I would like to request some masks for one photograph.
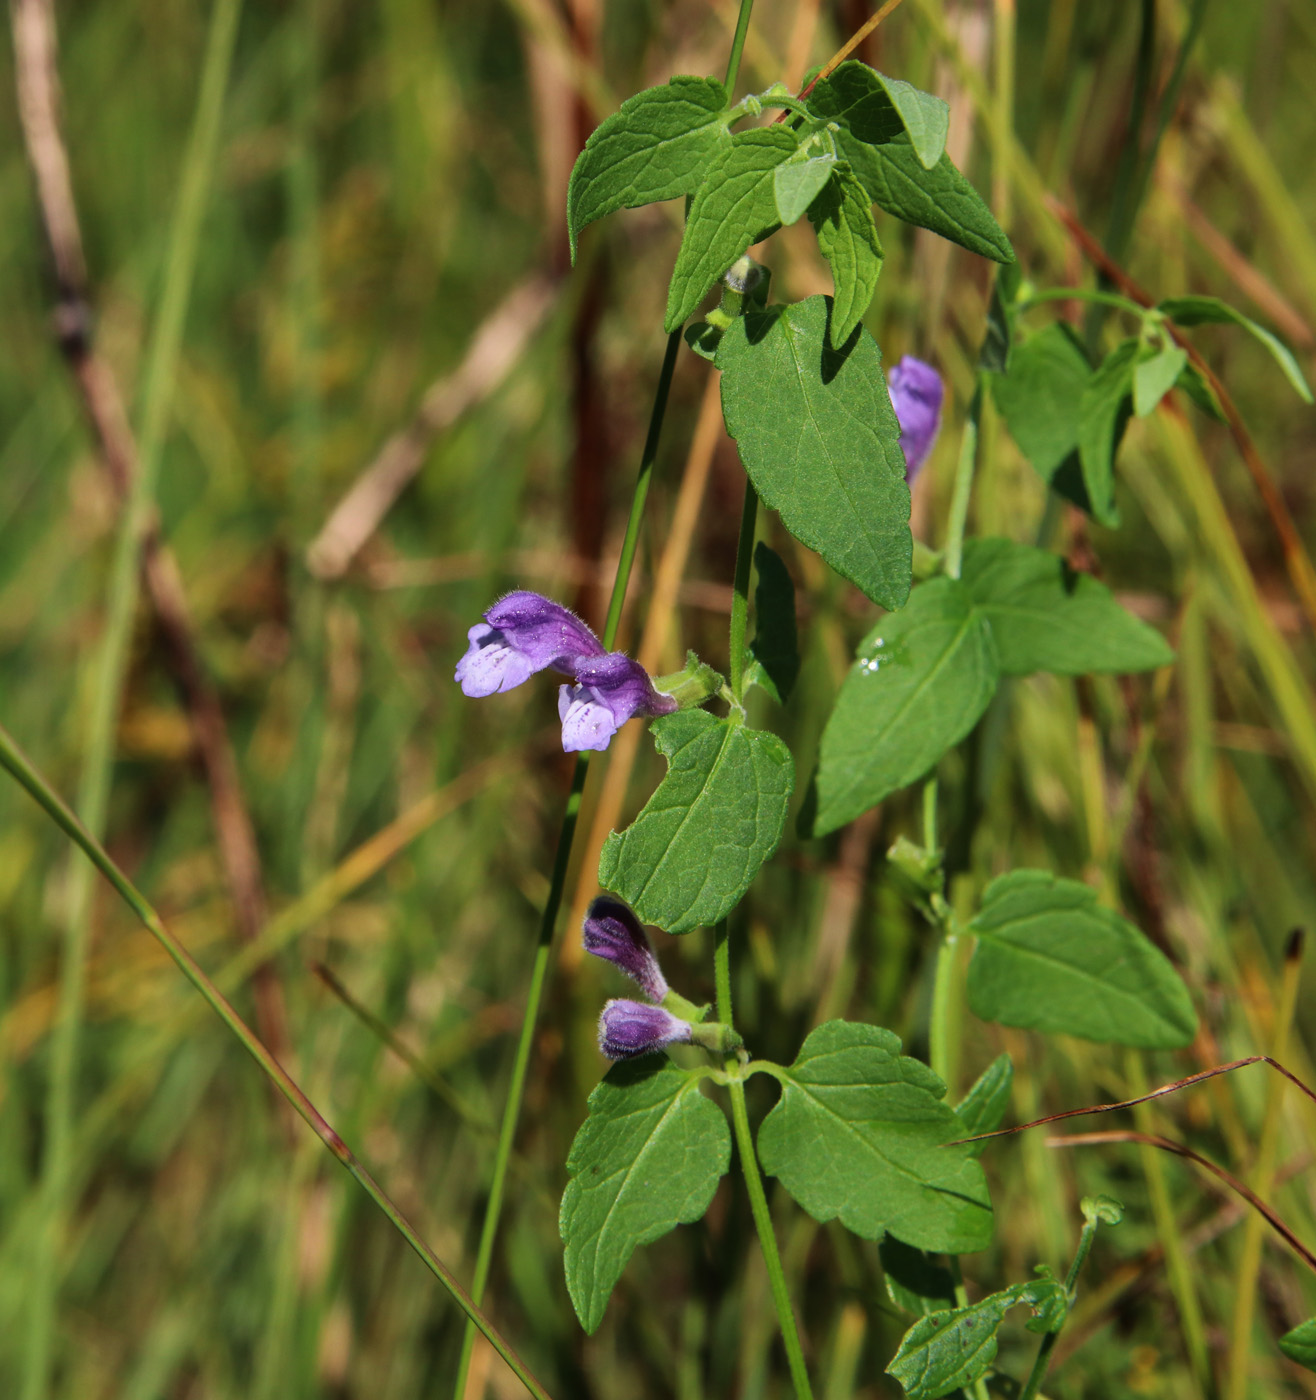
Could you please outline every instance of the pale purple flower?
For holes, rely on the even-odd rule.
[[[628,1000],[614,999],[606,1003],[599,1020],[599,1045],[602,1053],[610,1059],[624,1059],[655,1052],[672,1043],[691,1041],[692,1026],[661,1007]]]
[[[943,396],[943,381],[933,366],[906,354],[889,372],[887,383],[891,402],[901,430],[900,444],[907,464],[906,478],[911,484],[936,441],[940,425],[940,413]]]
[[[635,913],[624,901],[602,893],[592,901],[583,923],[583,943],[586,951],[611,962],[636,982],[651,1002],[662,1003],[669,989],[646,935]]]
[[[562,722],[564,751],[604,750],[620,726],[635,715],[654,716],[671,713],[679,707],[674,697],[657,692],[643,666],[623,653],[615,652],[589,659],[580,659],[574,669],[576,684],[561,686],[559,694],[559,715]]]
[[[483,621],[468,630],[469,648],[456,667],[455,678],[467,696],[482,697],[512,689],[537,672],[550,667],[573,677],[579,660],[604,656],[604,648],[590,628],[565,607],[535,592],[519,591],[506,595],[485,612]]]

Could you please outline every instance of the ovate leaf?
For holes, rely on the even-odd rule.
[[[830,337],[832,346],[842,346],[861,321],[871,302],[883,264],[884,255],[871,210],[871,202],[864,188],[846,166],[838,168],[809,211],[821,252],[831,268],[834,292]]]
[[[1285,345],[1269,331],[1217,297],[1189,296],[1162,301],[1157,309],[1179,326],[1191,326],[1209,323],[1233,323],[1246,329],[1268,349],[1295,390],[1306,403],[1313,403],[1312,392],[1295,358]]]
[[[879,1244],[879,1253],[884,1273],[887,1292],[892,1302],[906,1312],[924,1316],[954,1306],[954,1279],[949,1269],[937,1262],[931,1253],[913,1248],[887,1234]]]
[[[1095,519],[1108,526],[1117,525],[1119,518],[1113,503],[1114,456],[1129,416],[1134,370],[1140,351],[1140,341],[1131,336],[1109,354],[1087,383],[1079,400],[1078,444],[1083,479]]]
[[[887,1232],[920,1249],[960,1253],[986,1247],[993,1233],[991,1207],[981,1167],[963,1147],[946,1146],[962,1133],[959,1119],[942,1100],[946,1087],[924,1064],[900,1054],[901,1042],[893,1033],[874,1026],[833,1020],[817,1028],[807,1038],[793,1066],[781,1073],[782,1097],[760,1125],[758,1144],[762,1165],[820,1223],[835,1218],[862,1238],[875,1239]]]
[[[1185,986],[1166,957],[1131,923],[1097,902],[1096,892],[1085,884],[1056,877],[1045,871],[1015,870],[988,885],[981,910],[970,926],[978,941],[968,972],[968,1001],[976,1016],[1001,1024],[1148,1049],[1178,1048],[1190,1043],[1197,1031],[1197,1016]]]
[[[1177,347],[1166,347],[1146,358],[1139,360],[1135,365],[1133,381],[1134,411],[1140,417],[1148,417],[1178,380],[1188,360],[1187,352]]]
[[[1070,569],[1062,558],[1044,550],[996,537],[966,541],[961,579],[976,605],[990,623],[1003,675],[1025,675],[1042,670],[1067,676],[1103,672],[1135,672],[1171,664],[1175,655],[1159,633],[1127,612],[1099,580]]]
[[[824,731],[817,780],[817,808],[813,826],[814,834],[825,834],[855,817],[888,795],[925,775],[943,755],[970,731],[993,696],[999,675],[996,647],[989,627],[961,582],[943,577],[919,586],[904,610],[882,620],[864,640]]]
[[[630,827],[607,838],[600,857],[599,884],[630,903],[642,920],[678,934],[718,921],[734,907],[780,840],[793,783],[793,763],[788,749],[777,736],[697,709],[660,717],[650,726],[656,746],[669,763],[667,774]]]
[[[824,120],[842,123],[857,140],[866,144],[883,144],[905,136],[924,169],[936,168],[944,153],[949,121],[949,108],[944,100],[921,91],[901,80],[889,78],[856,60],[848,60],[815,86],[806,101],[811,112]]]
[[[835,155],[828,153],[803,156],[798,151],[795,157],[776,167],[774,173],[774,196],[778,220],[783,227],[794,223],[803,215],[830,179],[837,163]]]
[[[1008,1108],[1013,1079],[1013,1065],[1008,1054],[1002,1053],[984,1070],[955,1110],[961,1124],[963,1137],[971,1137],[995,1131],[1000,1125]],[[986,1141],[967,1145],[972,1155],[979,1156],[986,1145]]]
[[[931,170],[924,169],[905,135],[884,144],[868,147],[843,128],[837,135],[838,154],[848,163],[879,207],[903,221],[927,229],[979,255],[1004,264],[1015,261],[1012,246],[979,194],[945,154]]]
[[[591,1334],[598,1327],[613,1288],[635,1247],[651,1242],[676,1226],[701,1219],[730,1160],[730,1135],[724,1113],[699,1091],[700,1076],[681,1070],[664,1056],[618,1062],[589,1097],[589,1116],[576,1135],[567,1163],[570,1179],[562,1200],[560,1216],[568,1289],[582,1326]]]
[[[831,299],[815,296],[802,302],[739,318],[726,332],[718,351],[724,419],[762,501],[778,512],[789,531],[882,606],[899,608],[908,596],[912,548],[904,457],[899,446],[900,429],[889,401],[876,342],[863,330],[838,353],[827,342]]]
[[[732,142],[727,125],[727,92],[716,79],[682,76],[632,96],[591,134],[572,171],[568,192],[568,226],[573,262],[579,233],[586,225],[614,211],[695,193],[713,156]]]
[[[906,1333],[896,1354],[885,1370],[899,1381],[911,1400],[932,1400],[971,1384],[985,1374],[998,1352],[997,1334],[1007,1311],[1021,1301],[1021,1284],[991,1295],[968,1308],[937,1311],[916,1322]]]
[[[750,649],[752,660],[748,681],[763,687],[781,704],[787,700],[798,673],[800,661],[798,649],[794,584],[780,556],[761,540],[755,545],[754,558],[757,581],[754,606],[755,634]]]
[[[669,288],[665,326],[669,333],[690,316],[716,280],[755,242],[778,223],[775,190],[775,171],[795,153],[799,144],[797,134],[782,124],[737,133],[716,153],[693,200]]]
[[[1057,491],[1085,509],[1091,510],[1077,453],[1079,430],[1078,404],[1094,373],[1072,330],[1063,323],[1054,323],[1014,346],[1006,373],[992,377],[992,394],[1013,438],[1041,477]]]
[[[1303,1323],[1291,1330],[1279,1339],[1279,1348],[1285,1356],[1310,1371],[1316,1371],[1316,1317]]]

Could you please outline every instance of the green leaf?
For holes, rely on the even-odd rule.
[[[1227,422],[1227,418],[1210,383],[1190,359],[1185,365],[1176,386],[1184,391],[1202,411],[1220,422]]]
[[[1316,1317],[1291,1330],[1279,1339],[1279,1348],[1285,1356],[1310,1371],[1316,1371]]]
[[[1127,612],[1104,585],[1090,575],[1073,572],[1063,559],[1045,550],[999,538],[981,538],[965,542],[962,581],[977,606],[990,623],[1003,675],[1025,675],[1040,671],[1071,675],[1105,672],[1125,673],[1157,668],[1174,662],[1174,653],[1159,633]]]
[[[904,610],[882,620],[861,644],[857,660],[843,684],[821,742],[814,835],[830,832],[931,770],[941,757],[971,730],[994,694],[999,674],[997,652],[988,623],[974,607],[968,590],[958,581],[943,577],[918,586]]]
[[[714,156],[691,205],[670,284],[665,324],[669,333],[691,315],[715,281],[754,243],[778,223],[775,193],[775,170],[794,155],[799,143],[796,133],[782,124],[737,133]]]
[[[949,1269],[937,1263],[929,1252],[916,1249],[887,1234],[878,1245],[888,1296],[897,1307],[917,1315],[927,1315],[954,1305],[954,1279]]]
[[[732,141],[728,128],[727,92],[716,79],[680,76],[663,85],[633,95],[591,134],[573,169],[568,190],[567,208],[571,255],[574,263],[579,232],[588,224],[612,212],[695,193],[711,160]]]
[[[1002,1052],[982,1073],[955,1109],[961,1124],[961,1136],[970,1137],[994,1131],[999,1127],[1008,1107],[1013,1080],[1013,1065],[1008,1054]],[[986,1142],[967,1144],[972,1155],[977,1156],[986,1148]]]
[[[988,885],[981,910],[970,926],[978,941],[968,972],[968,1001],[976,1016],[1001,1024],[1148,1049],[1177,1049],[1191,1042],[1197,1032],[1197,1017],[1187,990],[1170,962],[1134,925],[1097,902],[1096,892],[1087,885],[1037,870],[1015,870]]]
[[[726,331],[718,351],[723,409],[728,432],[737,440],[742,460],[763,502],[778,512],[790,532],[883,607],[899,608],[908,596],[912,547],[909,525],[909,495],[897,421],[889,401],[877,343],[861,328],[839,353],[829,347],[830,298],[815,296],[799,303],[741,317]]]
[[[1120,522],[1113,498],[1113,466],[1115,453],[1129,415],[1135,363],[1140,354],[1140,341],[1130,336],[1109,354],[1087,383],[1079,401],[1078,445],[1083,479],[1095,518],[1104,525],[1115,526]]]
[[[907,1331],[896,1354],[886,1369],[904,1388],[910,1400],[932,1400],[968,1386],[985,1374],[998,1353],[997,1334],[1008,1309],[1025,1300],[1024,1294],[1030,1285],[1020,1284],[988,1296],[970,1307],[935,1312],[919,1320]]]
[[[1092,370],[1070,327],[1059,321],[1027,337],[1013,349],[1007,373],[992,378],[993,397],[1015,442],[1043,479],[1051,483],[1059,468],[1078,447],[1077,405],[1092,377]]]
[[[1186,327],[1210,323],[1232,323],[1245,328],[1268,349],[1295,390],[1305,403],[1313,403],[1312,392],[1294,356],[1276,336],[1228,304],[1216,298],[1203,296],[1189,296],[1162,301],[1157,309],[1178,325]]]
[[[701,1219],[730,1160],[730,1135],[724,1113],[699,1090],[700,1075],[681,1070],[665,1057],[648,1057],[616,1064],[589,1097],[589,1115],[577,1134],[567,1162],[570,1178],[562,1200],[560,1222],[568,1289],[581,1324],[589,1334],[597,1330],[613,1288],[636,1246],[651,1242],[677,1226]]]
[[[828,152],[800,158],[798,151],[795,157],[777,166],[774,171],[774,196],[778,220],[783,227],[793,224],[804,214],[831,178],[837,163],[835,155]]]
[[[1188,360],[1187,352],[1177,347],[1165,347],[1148,358],[1139,360],[1134,370],[1133,385],[1135,413],[1141,417],[1149,416],[1178,380]]]
[[[884,144],[905,136],[924,169],[936,168],[944,153],[949,123],[949,106],[944,100],[921,91],[901,80],[889,78],[856,60],[848,60],[813,88],[805,104],[821,120],[841,122],[855,138],[866,144]]]
[[[800,665],[796,624],[794,584],[780,556],[761,540],[755,545],[754,560],[757,577],[754,606],[755,635],[750,647],[753,663],[747,681],[760,685],[779,703],[785,703],[793,687]]]
[[[777,736],[698,710],[686,710],[658,718],[650,727],[657,749],[669,761],[667,774],[630,827],[607,837],[600,859],[599,884],[630,903],[642,920],[676,934],[718,921],[734,907],[780,840],[793,783],[793,763],[788,749]]]
[[[923,1063],[900,1055],[901,1042],[893,1033],[874,1026],[832,1020],[812,1031],[791,1068],[777,1071],[783,1095],[759,1127],[758,1148],[764,1170],[777,1177],[802,1207],[823,1224],[834,1218],[863,1238],[876,1239],[886,1232],[921,1249],[959,1253],[985,1248],[992,1236],[992,1212],[982,1169],[964,1148],[946,1146],[961,1134],[960,1120],[942,1100],[946,1086]]]
[[[834,287],[830,342],[834,347],[843,345],[865,314],[872,299],[885,258],[866,191],[847,166],[838,167],[809,211],[821,252],[831,268]]]
[[[998,268],[994,279],[984,338],[979,354],[978,367],[993,374],[1002,374],[1008,371],[1012,356],[1017,298],[1023,276],[1017,264],[1005,264]]]

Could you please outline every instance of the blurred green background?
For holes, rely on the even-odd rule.
[[[247,974],[227,976],[236,1000],[459,1277],[468,1279],[565,783],[551,684],[471,703],[450,679],[468,627],[502,589],[536,587],[601,621],[663,346],[661,320],[680,206],[621,214],[590,230],[569,276],[562,211],[567,173],[587,133],[624,95],[676,73],[721,73],[736,12],[731,0],[381,0],[381,4],[77,0],[58,9],[65,132],[88,266],[96,343],[138,430],[159,415],[159,527],[177,562],[203,668],[219,694],[259,857],[272,962],[259,1004]],[[289,1122],[251,1064],[117,900],[98,887],[82,922],[68,843],[7,780],[0,784],[0,1396],[76,1400],[449,1396],[461,1330],[460,1314],[311,1136]],[[1016,682],[942,771],[957,902],[968,909],[991,874],[1025,864],[1096,882],[1169,952],[1191,985],[1205,1028],[1190,1052],[1145,1056],[965,1022],[958,1092],[1003,1048],[1014,1057],[1016,1119],[1111,1098],[1275,1045],[1284,938],[1313,915],[1314,651],[1270,518],[1228,432],[1183,401],[1132,427],[1121,457],[1120,532],[1063,512],[1049,538],[1175,640],[1180,661],[1161,677]],[[121,685],[101,661],[121,509],[51,328],[57,293],[17,113],[13,46],[6,34],[0,69],[0,718],[64,794],[80,790],[98,696],[112,715],[108,845],[212,974],[230,968],[244,933],[173,652],[146,596],[137,601]],[[1054,1152],[1036,1132],[989,1149],[999,1245],[964,1262],[972,1296],[1069,1262],[1081,1194],[1104,1190],[1126,1203],[1125,1224],[1101,1233],[1046,1393],[1073,1398],[1316,1395],[1273,1339],[1316,1311],[1316,1282],[1270,1237],[1255,1256],[1240,1201],[1190,1165],[1125,1144]],[[593,1020],[616,980],[573,948],[594,865],[584,857],[538,1043],[487,1307],[555,1397],[784,1396],[787,1376],[743,1194],[728,1177],[707,1218],[636,1255],[595,1338],[581,1335],[563,1285],[556,1215],[567,1149],[601,1071]],[[1152,22],[1145,144],[1189,16],[1179,1],[906,0],[859,56],[952,102],[951,152],[994,207],[1038,285],[1090,284],[1091,271],[1046,202],[1053,195],[1104,239],[1135,100],[1140,30]],[[1210,4],[1124,255],[1131,274],[1157,297],[1190,290],[1221,295],[1287,338],[1311,376],[1316,310],[1316,200],[1310,120],[1316,6]],[[892,886],[883,852],[919,825],[914,792],[822,843],[789,838],[744,905],[736,1007],[754,1051],[788,1060],[811,1024],[839,1013],[889,1026],[925,1055],[931,936]],[[722,665],[742,472],[708,405],[710,366],[682,352],[622,640],[672,670],[688,645]],[[982,261],[879,215],[888,260],[868,323],[888,359],[917,352],[948,377],[946,428],[916,495],[916,529],[937,544],[991,278]],[[812,1222],[778,1192],[773,1211],[822,1397],[897,1396],[882,1370],[907,1322],[887,1299],[875,1247]],[[1180,1139],[1254,1183],[1274,1121],[1275,1207],[1307,1242],[1316,1241],[1316,1113],[1292,1091],[1267,1119],[1268,1071],[1256,1067],[1160,1103],[1138,1125]],[[1207,327],[1195,339],[1240,406],[1304,538],[1316,531],[1316,418],[1242,332]],[[782,551],[800,589],[806,672],[789,707],[755,717],[780,729],[807,773],[831,698],[873,608],[766,519],[760,531]],[[739,91],[799,81],[869,15],[861,0],[758,0]],[[989,412],[972,529],[1033,540],[1044,515],[1044,488]],[[638,732],[593,771],[577,857],[644,800],[661,767]],[[388,510],[349,510],[360,546],[335,562],[323,531],[337,505],[400,431],[415,469]],[[793,227],[767,246],[779,297],[831,289],[810,234]],[[711,996],[711,943],[695,934],[660,949],[675,984],[697,1000]],[[212,152],[190,137],[208,55],[222,101]],[[1311,975],[1282,1058],[1311,1083]],[[482,1347],[466,1398],[520,1392]],[[1003,1332],[1002,1366],[1025,1372],[1035,1343],[1015,1320]],[[167,356],[169,287],[185,297],[178,357]],[[190,196],[201,221],[193,257],[176,214]],[[83,994],[61,953],[88,936]],[[372,1015],[422,1064],[423,1076],[383,1044]],[[67,1127],[52,1183],[52,1114]],[[237,25],[227,64],[215,21]]]

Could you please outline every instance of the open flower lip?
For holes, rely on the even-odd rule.
[[[575,685],[563,685],[559,692],[559,716],[563,725],[563,748],[568,752],[605,749],[621,725],[634,716],[652,717],[673,712],[679,707],[676,700],[657,691],[641,664],[619,651],[583,661],[575,670]]]
[[[570,610],[540,594],[522,590],[506,594],[484,613],[484,620],[468,630],[468,649],[457,665],[454,677],[466,695],[476,698],[509,691],[540,671],[551,668],[574,677],[581,661],[604,656],[604,648],[594,632]]]

